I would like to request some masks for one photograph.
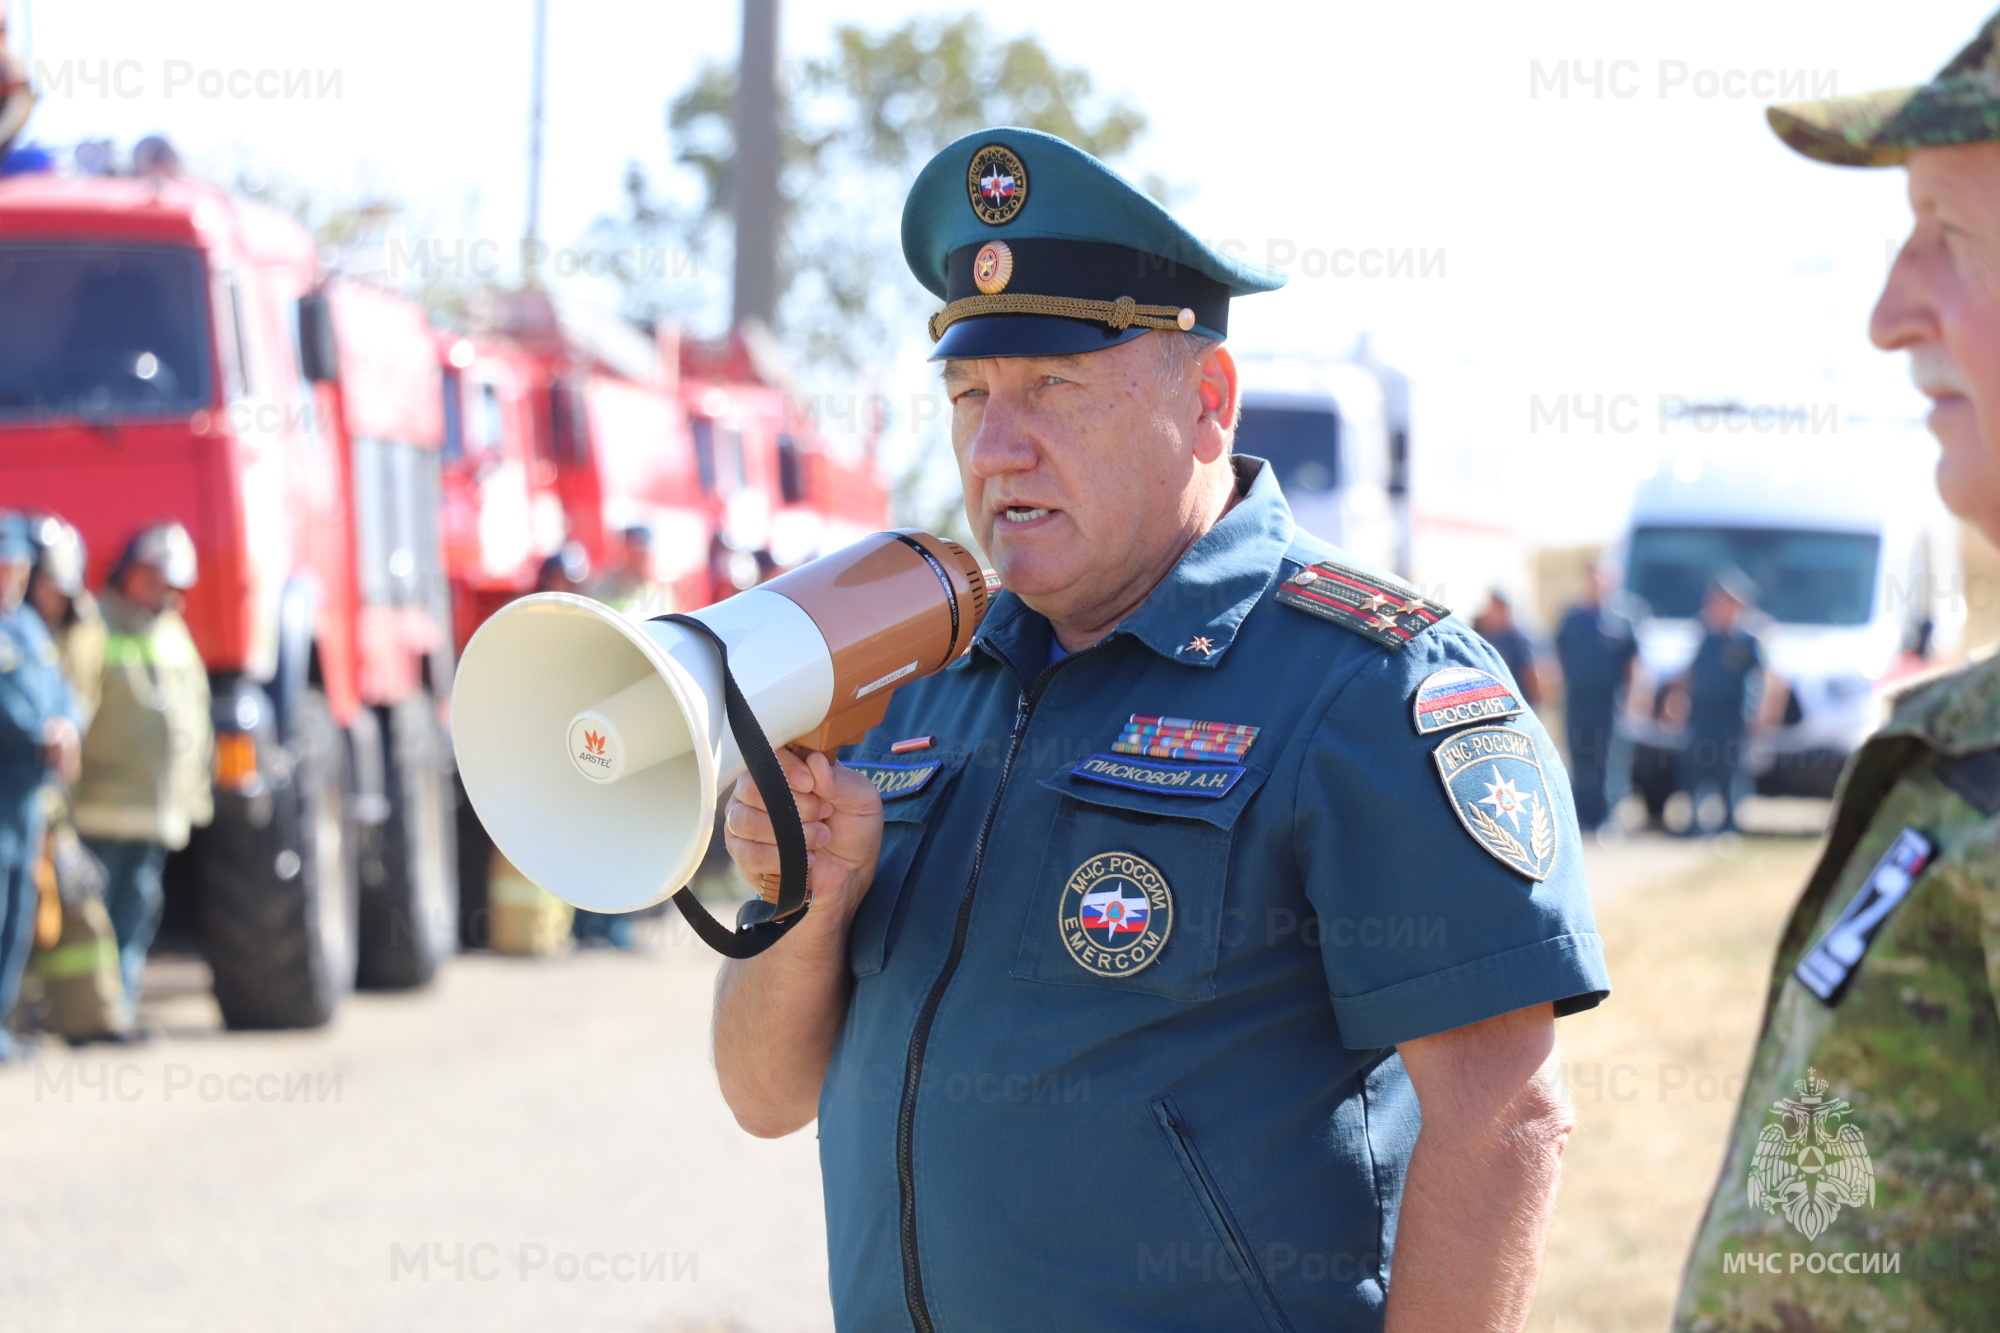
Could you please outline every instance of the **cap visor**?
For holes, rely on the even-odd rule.
[[[1114,330],[1101,323],[1045,315],[1005,314],[977,316],[952,323],[935,345],[929,360],[1073,355],[1102,350],[1127,342],[1149,331],[1145,326]]]
[[[1913,87],[1767,107],[1766,118],[1777,135],[1796,152],[1823,163],[1853,167],[1886,167],[1904,164],[1909,149],[1924,142],[1901,130],[1898,123],[1913,100],[1928,89]]]

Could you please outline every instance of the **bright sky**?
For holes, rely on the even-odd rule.
[[[1485,509],[1551,543],[1605,539],[1618,524],[1636,462],[1660,447],[1657,410],[1663,397],[1800,405],[1845,416],[1916,417],[1923,409],[1901,362],[1867,346],[1865,316],[1907,222],[1901,172],[1847,172],[1795,158],[1765,128],[1761,107],[1783,88],[1881,88],[1923,81],[1978,27],[1978,9],[1940,3],[1778,5],[1699,0],[1664,6],[1564,3],[1137,5],[1020,0],[987,11],[997,33],[1029,32],[1146,111],[1153,128],[1121,167],[1190,187],[1176,208],[1201,235],[1240,242],[1250,259],[1290,259],[1291,285],[1235,306],[1233,341],[1243,348],[1312,353],[1345,352],[1361,332],[1415,379],[1420,501],[1461,512]],[[444,5],[360,0],[304,11],[257,0],[28,0],[27,33],[38,61],[136,61],[109,97],[80,82],[44,103],[31,130],[48,142],[164,131],[202,165],[256,164],[340,195],[377,191],[420,203],[511,249],[522,228],[530,5],[524,0]],[[561,244],[616,207],[627,161],[667,171],[664,106],[704,58],[732,56],[738,36],[735,6],[552,0],[545,235]],[[233,70],[337,70],[340,98],[205,99],[196,80],[166,93],[170,75]],[[893,0],[786,0],[784,44],[792,57],[821,51],[834,23],[858,17],[882,27],[923,9]],[[1615,430],[1549,423],[1557,394],[1628,399]],[[929,385],[915,338],[880,375],[896,397]],[[885,200],[880,216],[855,219],[893,236],[901,200]],[[1573,61],[1565,95],[1552,81],[1557,61]],[[1603,63],[1602,93],[1581,80]],[[1364,276],[1399,255],[1403,270]]]

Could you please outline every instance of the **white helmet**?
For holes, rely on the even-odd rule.
[[[86,551],[78,530],[62,519],[51,514],[30,521],[30,535],[36,551],[35,567],[46,580],[67,597],[74,599],[83,593],[86,564]]]
[[[181,591],[191,589],[197,581],[198,573],[195,547],[189,534],[182,524],[170,521],[152,525],[142,530],[130,541],[120,565],[144,564],[158,571],[169,586]]]

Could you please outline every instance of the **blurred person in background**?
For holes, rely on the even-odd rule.
[[[1473,629],[1491,644],[1514,678],[1523,699],[1530,708],[1539,708],[1543,698],[1538,657],[1533,641],[1515,621],[1511,599],[1503,589],[1496,587],[1489,591],[1488,604],[1473,619]]]
[[[31,521],[36,556],[30,578],[28,600],[36,608],[56,648],[83,727],[87,728],[98,704],[104,654],[108,631],[96,600],[84,584],[88,553],[76,528],[58,517],[42,516]]]
[[[635,620],[643,620],[674,612],[677,608],[672,590],[656,577],[653,561],[653,536],[650,527],[635,525],[623,529],[617,563],[609,573],[591,585],[590,595]]]
[[[1571,785],[1580,826],[1587,832],[1596,831],[1612,817],[1629,781],[1629,747],[1621,744],[1616,723],[1626,701],[1638,652],[1635,622],[1616,592],[1612,570],[1600,563],[1590,567],[1585,597],[1564,613],[1554,644],[1564,687],[1564,713]]]
[[[45,812],[42,790],[51,780],[71,781],[78,774],[79,738],[74,705],[61,674],[57,653],[38,614],[25,600],[34,554],[24,516],[0,511],[0,1063],[11,1062],[21,1054],[5,1023],[16,1002],[33,941],[40,892],[34,869],[41,855]]]
[[[590,578],[591,568],[589,557],[580,544],[573,541],[565,543],[562,548],[544,559],[538,570],[533,591],[537,593],[558,592],[582,595]]]
[[[45,786],[46,844],[59,898],[60,926],[56,939],[36,951],[31,964],[43,983],[50,1027],[74,1046],[96,1041],[121,1042],[144,1036],[134,1028],[124,988],[116,934],[103,901],[104,867],[81,845],[71,810],[71,794],[56,784]],[[40,516],[30,523],[36,554],[27,596],[49,631],[81,722],[86,732],[100,697],[107,629],[94,599],[85,586],[86,550],[77,529],[55,516]]]
[[[2000,1326],[2000,1193],[1993,1174],[2000,1125],[2000,658],[1913,685],[1896,698],[1889,721],[1847,764],[1822,853],[1780,938],[1760,1032],[1719,1179],[1686,1268],[1673,1326],[1679,1333],[1903,1328],[1931,1333],[1987,1333]],[[1905,166],[1914,226],[1891,267],[1868,329],[1878,348],[1906,353],[1940,447],[1937,488],[1951,510],[2000,545],[2000,12],[1925,86],[1772,107],[1766,114],[1782,140],[1804,156],[1845,167]]]
[[[1677,682],[1672,715],[1685,729],[1682,783],[1691,800],[1688,837],[1736,831],[1736,809],[1750,781],[1744,760],[1747,736],[1768,730],[1785,701],[1785,687],[1766,667],[1761,643],[1746,621],[1756,605],[1757,589],[1747,577],[1734,569],[1721,572],[1706,592],[1700,618],[1704,633],[1689,668]],[[1711,824],[1706,812],[1719,803],[1720,818]]]
[[[100,603],[108,631],[99,703],[83,748],[83,772],[73,794],[74,820],[90,851],[104,864],[105,904],[116,932],[128,1009],[139,1003],[145,957],[159,926],[162,907],[162,871],[168,853],[186,846],[192,829],[212,819],[211,761],[214,743],[207,672],[178,608],[198,576],[195,548],[187,530],[175,521],[147,526],[132,537],[113,568]]]

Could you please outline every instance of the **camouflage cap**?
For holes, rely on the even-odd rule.
[[[1803,155],[1830,164],[1857,167],[1884,167],[1904,164],[1911,149],[2000,141],[2000,11],[1993,13],[1969,43],[1925,85],[1767,107],[1767,121],[1786,144]]]

